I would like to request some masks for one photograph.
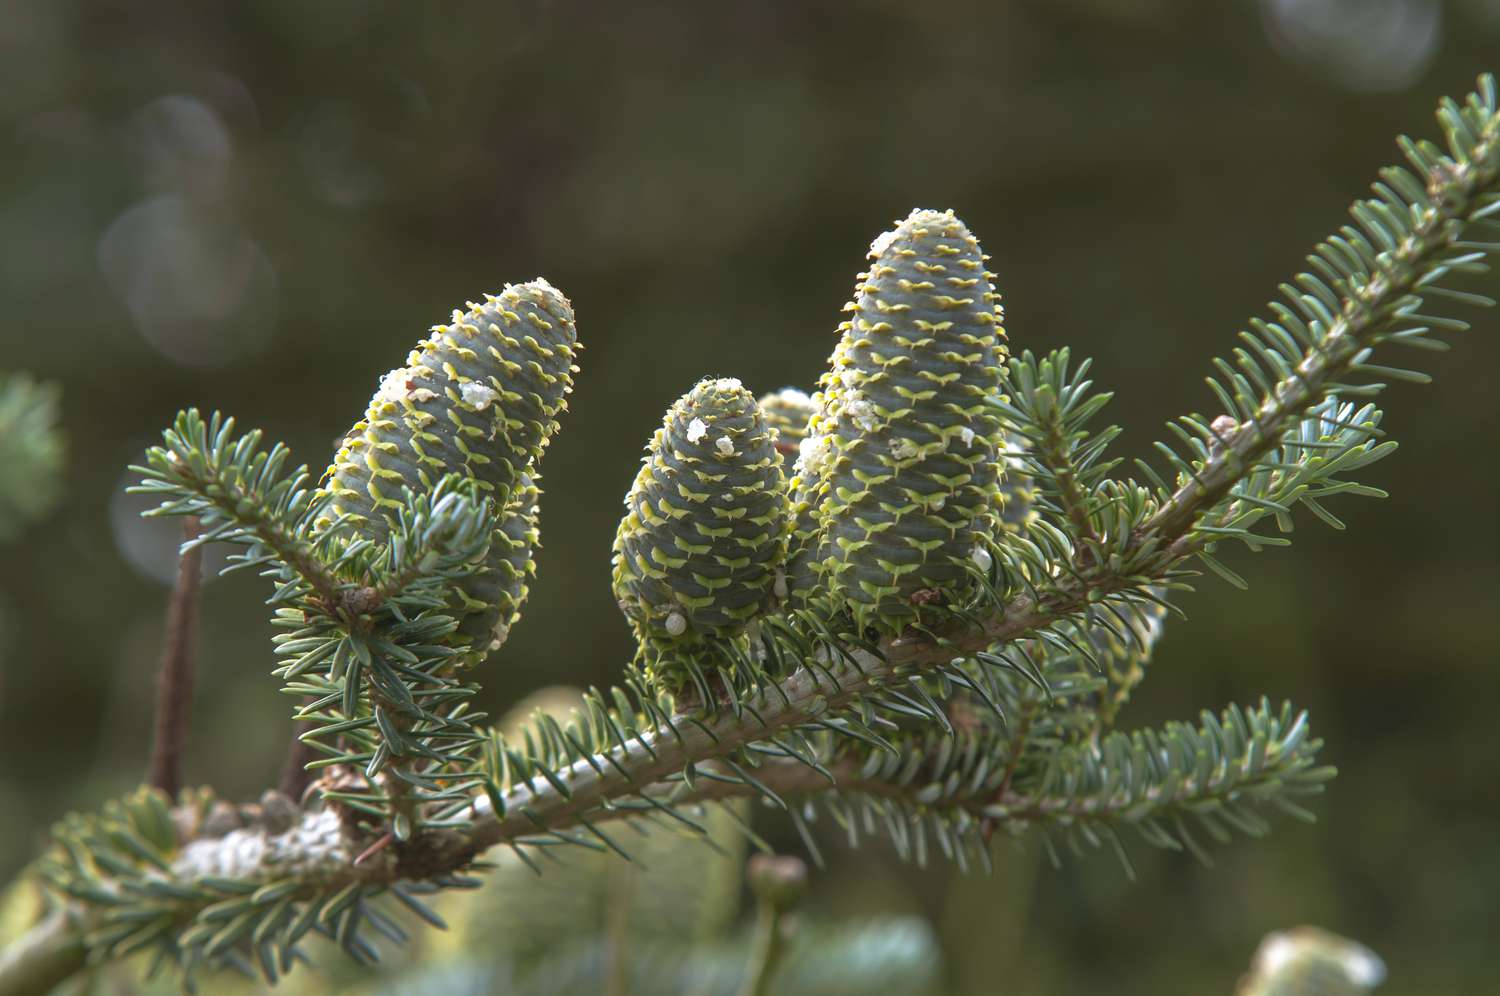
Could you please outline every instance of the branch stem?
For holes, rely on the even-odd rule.
[[[1078,541],[1077,559],[1081,566],[1091,566],[1100,541],[1090,516],[1087,499],[1069,449],[1062,419],[1056,410],[1054,397],[1047,411],[1046,431],[1037,445],[1037,460],[1050,471],[1056,486],[1058,503],[1063,508]]]
[[[739,996],[769,996],[774,991],[771,986],[783,956],[786,944],[783,935],[782,915],[769,900],[761,899],[758,905],[753,944],[746,976]]]
[[[903,636],[882,642],[880,657],[860,649],[818,668],[801,667],[780,683],[780,689],[754,697],[740,718],[726,710],[714,716],[676,716],[660,734],[649,733],[608,751],[610,762],[596,765],[594,759],[581,760],[557,772],[559,786],[545,780],[514,784],[503,795],[504,812],[496,813],[486,795],[477,796],[472,807],[474,823],[469,829],[421,835],[401,849],[398,875],[418,878],[459,867],[488,848],[566,829],[609,809],[612,803],[677,774],[688,764],[726,758],[747,745],[838,712],[864,694],[890,682],[897,673],[950,660],[1028,635],[1087,604],[1087,588],[1070,579],[1068,588],[1054,588],[1044,605],[1022,595],[986,625],[960,632],[940,645],[923,636]]]
[[[202,563],[202,546],[191,545],[180,554],[176,580],[168,610],[161,667],[158,680],[154,730],[149,766],[148,782],[174,800],[182,787],[182,759],[189,726],[195,678]],[[183,524],[183,542],[185,547],[198,537],[201,525],[196,517],[187,517]]]

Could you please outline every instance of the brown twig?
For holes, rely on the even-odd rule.
[[[175,798],[181,788],[183,751],[189,725],[195,675],[202,560],[202,548],[194,544],[180,554],[176,581],[168,608],[161,666],[158,679],[154,730],[148,777],[152,786]],[[184,519],[183,540],[186,545],[198,537],[200,528],[196,516]]]

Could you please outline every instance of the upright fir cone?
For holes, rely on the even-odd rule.
[[[789,477],[799,451],[800,444],[807,434],[809,420],[814,410],[813,401],[805,391],[791,387],[785,387],[778,391],[765,394],[758,401],[768,427],[772,431],[775,448],[782,458],[783,471]]]
[[[918,603],[951,595],[967,576],[966,562],[982,550],[992,526],[1001,466],[999,416],[985,399],[1002,391],[1006,353],[1001,310],[977,240],[952,212],[917,210],[871,245],[872,264],[850,306],[852,314],[832,359],[798,472],[817,531],[810,541],[799,536],[828,595],[851,608],[858,623],[895,631],[915,620]]]
[[[545,279],[510,286],[462,312],[455,310],[450,324],[439,325],[409,354],[406,365],[385,375],[364,416],[347,434],[324,478],[323,492],[332,497],[326,525],[340,515],[349,515],[360,535],[379,541],[387,536],[404,487],[426,492],[450,472],[475,480],[493,503],[497,524],[483,568],[464,583],[460,596],[460,626],[453,641],[475,651],[470,663],[499,646],[519,612],[536,537],[536,488],[529,475],[557,427],[556,417],[565,409],[578,347],[571,303]]]
[[[614,545],[614,592],[642,643],[649,670],[674,690],[683,686],[686,673],[675,664],[704,641],[732,639],[769,604],[783,559],[788,525],[788,504],[780,462],[762,411],[737,379],[704,379],[669,409],[661,428],[655,432],[629,494]]]

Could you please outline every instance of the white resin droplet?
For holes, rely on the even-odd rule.
[[[402,367],[390,371],[383,376],[377,394],[379,398],[387,402],[398,403],[405,399],[408,395],[409,389],[408,385],[412,376],[411,372],[408,368]]]
[[[486,385],[475,382],[470,382],[460,385],[460,394],[463,402],[477,411],[482,411],[496,400],[499,396],[498,392]]]
[[[796,473],[816,475],[820,473],[829,454],[830,444],[827,437],[820,435],[809,435],[799,442],[799,457],[795,467]]]

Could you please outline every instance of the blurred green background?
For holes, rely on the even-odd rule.
[[[586,348],[571,413],[545,464],[541,573],[523,624],[483,677],[494,710],[547,683],[609,683],[630,649],[608,586],[608,545],[641,448],[665,406],[702,374],[738,375],[757,391],[815,381],[869,240],[914,205],[957,209],[993,255],[1014,348],[1073,345],[1119,393],[1108,414],[1127,428],[1119,451],[1143,455],[1166,417],[1209,405],[1208,364],[1395,153],[1398,131],[1433,135],[1432,104],[1500,66],[1500,1],[1272,0],[1220,3],[1078,0],[995,3],[419,3],[282,0],[238,4],[11,0],[0,10],[0,339],[5,363],[61,382],[70,451],[65,504],[0,555],[0,869],[9,875],[34,852],[50,819],[128,787],[142,775],[173,530],[139,521],[123,470],[181,406],[219,407],[284,439],[317,470],[387,369],[455,305],[507,282],[544,274],[573,298]],[[1214,869],[1137,846],[1138,884],[1103,854],[1050,871],[1033,848],[1001,851],[994,879],[904,868],[881,849],[834,855],[812,884],[815,912],[918,912],[940,933],[952,993],[1226,993],[1265,931],[1310,921],[1365,941],[1387,958],[1390,994],[1500,992],[1493,942],[1500,911],[1500,736],[1496,732],[1500,530],[1494,508],[1500,315],[1488,312],[1450,354],[1421,359],[1437,384],[1393,387],[1384,400],[1401,452],[1370,475],[1392,499],[1338,504],[1352,536],[1303,521],[1293,550],[1230,557],[1249,593],[1207,579],[1167,638],[1127,721],[1153,722],[1267,694],[1307,705],[1341,775],[1317,807],[1321,822],[1222,850]],[[274,781],[289,732],[288,707],[274,690],[261,582],[236,576],[206,589],[202,663],[188,777],[245,798]],[[773,841],[796,850],[780,821],[764,820]]]

